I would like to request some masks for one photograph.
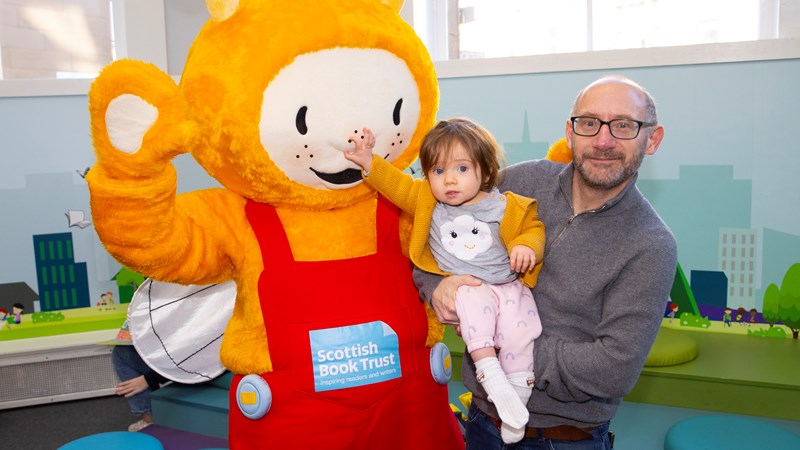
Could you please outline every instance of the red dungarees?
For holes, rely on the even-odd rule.
[[[235,376],[231,388],[229,443],[231,449],[389,449],[438,450],[461,449],[465,446],[448,404],[447,388],[434,382],[430,372],[430,349],[424,346],[427,335],[427,318],[411,278],[409,261],[401,252],[398,227],[398,209],[380,197],[377,210],[377,254],[345,260],[310,262],[295,262],[281,223],[273,207],[249,201],[245,211],[258,239],[264,262],[264,271],[259,280],[259,294],[274,372],[260,374],[269,384],[273,397],[271,408],[263,418],[256,420],[247,419],[238,409],[235,394],[241,375]],[[309,335],[311,331],[369,323],[381,320],[398,335],[401,377],[373,384],[315,392],[311,343]]]

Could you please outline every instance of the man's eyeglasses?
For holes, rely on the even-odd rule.
[[[594,117],[586,116],[572,116],[570,119],[574,133],[581,136],[594,136],[598,134],[603,125],[607,125],[611,134],[614,138],[625,140],[635,139],[638,135],[642,127],[651,127],[657,124],[630,119],[614,119],[610,121],[604,121]]]

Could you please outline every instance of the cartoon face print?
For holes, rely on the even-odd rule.
[[[291,180],[313,188],[330,190],[345,189],[362,182],[360,170],[341,155],[352,147],[346,138],[364,127],[372,129],[376,137],[375,153],[392,162],[407,148],[416,128],[420,114],[419,90],[412,74],[404,62],[388,51],[376,49],[335,48],[297,56],[292,63],[282,69],[264,91],[259,128],[261,142],[272,160]]]
[[[473,259],[479,254],[485,252],[491,245],[493,241],[489,226],[486,223],[475,220],[472,216],[466,215],[457,216],[453,221],[448,221],[440,227],[441,238],[445,249],[459,259],[468,261]]]

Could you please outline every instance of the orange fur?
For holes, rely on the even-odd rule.
[[[376,193],[362,183],[340,190],[317,189],[292,180],[271,160],[258,135],[263,93],[281,71],[301,55],[341,48],[385,50],[404,62],[418,87],[419,117],[405,150],[392,164],[404,169],[416,159],[421,140],[434,122],[438,101],[438,90],[432,61],[412,29],[390,7],[377,0],[317,0],[313,1],[241,0],[233,13],[220,2],[210,2],[215,18],[205,25],[193,43],[179,85],[152,65],[130,60],[117,61],[104,70],[92,86],[89,96],[93,140],[98,162],[88,174],[93,219],[102,241],[110,253],[128,267],[157,280],[187,284],[200,284],[235,279],[238,297],[222,343],[221,357],[224,365],[235,373],[261,373],[273,370],[258,295],[258,279],[263,267],[259,245],[243,211],[247,199],[275,206],[285,227],[290,244],[298,259],[313,261],[337,260],[374,253]],[[109,139],[105,121],[110,102],[125,93],[135,96],[158,109],[157,121],[144,135],[140,151],[129,155],[116,150]],[[176,194],[176,173],[169,160],[183,152],[190,153],[224,188]],[[444,330],[429,308],[429,345],[441,339]],[[404,216],[400,228],[407,234],[410,221]]]
[[[554,143],[547,152],[546,159],[557,162],[568,163],[572,161],[572,152],[567,142],[566,138],[562,138]]]

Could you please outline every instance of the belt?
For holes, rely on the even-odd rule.
[[[589,432],[597,427],[582,428],[566,425],[559,425],[559,426],[544,428],[530,427],[526,427],[525,433],[525,437],[530,438],[542,438],[550,440],[580,441],[592,439],[593,435]],[[502,422],[500,420],[489,415],[485,415],[499,430]]]

